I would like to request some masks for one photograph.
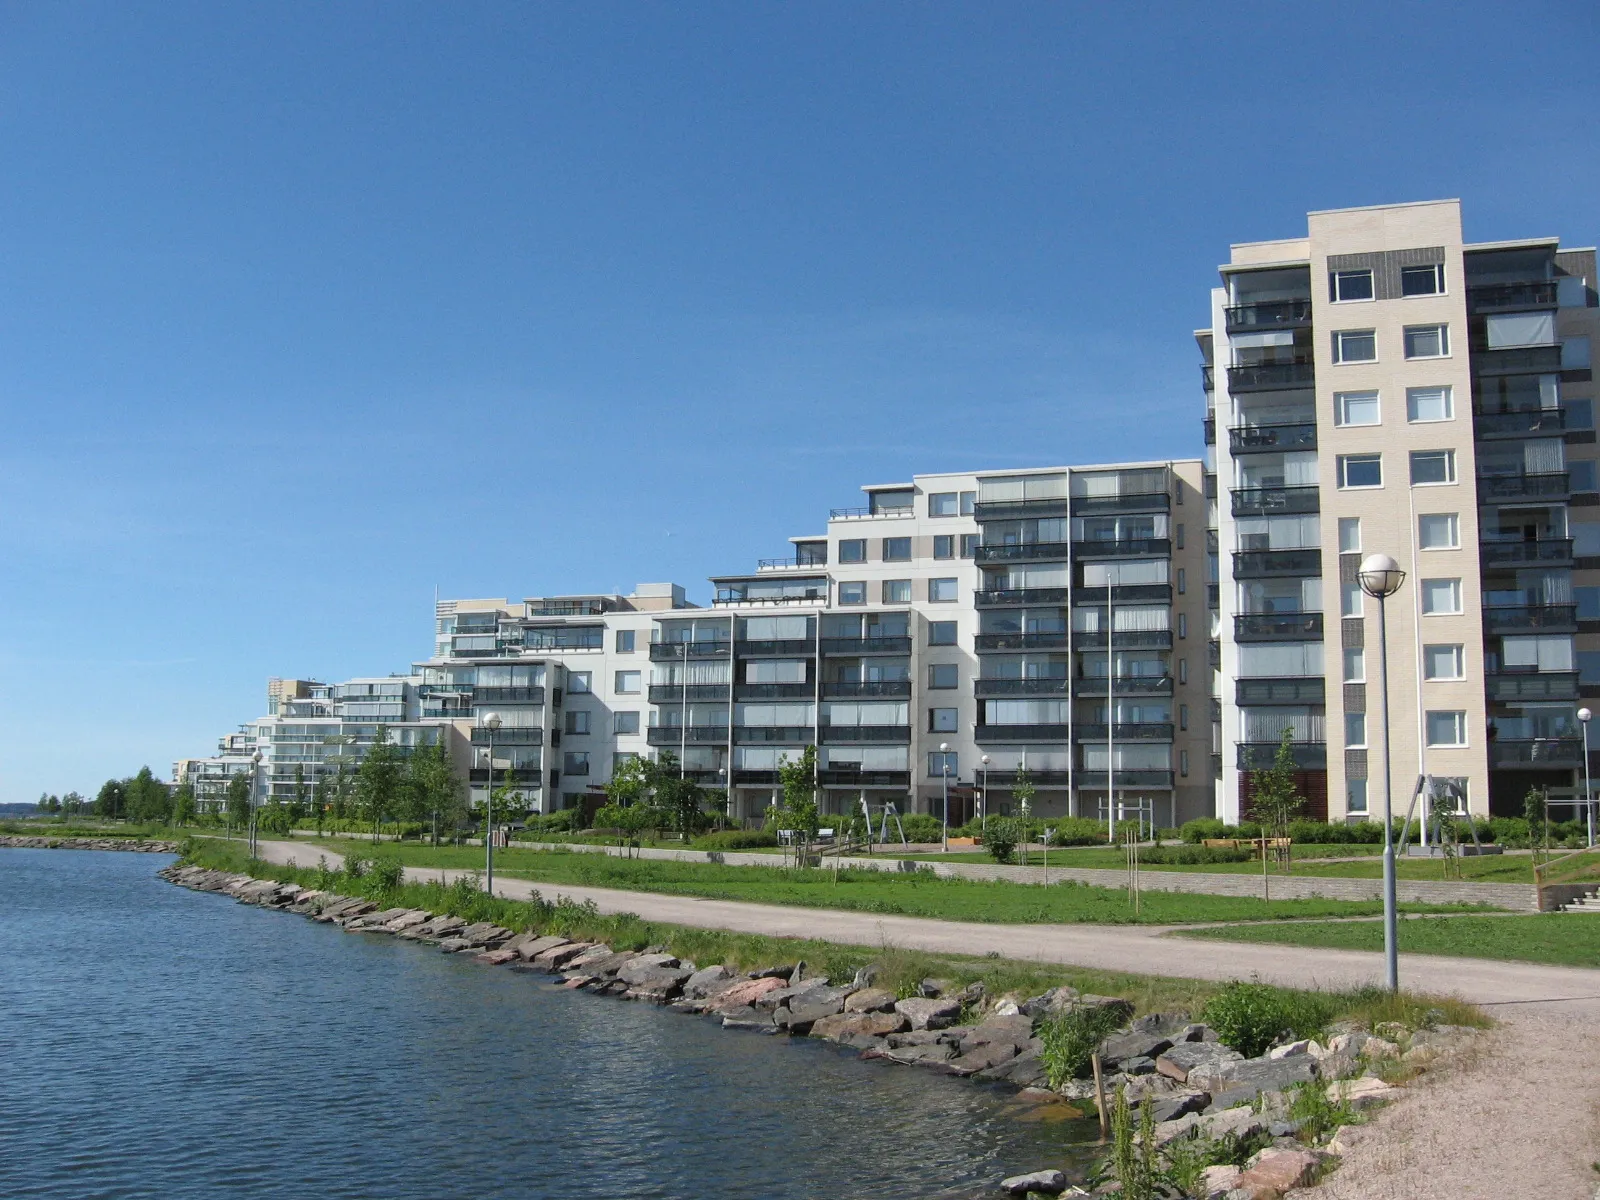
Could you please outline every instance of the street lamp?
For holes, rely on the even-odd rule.
[[[1387,989],[1392,992],[1398,989],[1397,905],[1392,816],[1392,741],[1389,720],[1386,623],[1386,599],[1398,591],[1405,579],[1405,574],[1393,558],[1382,554],[1372,554],[1360,563],[1358,578],[1363,591],[1378,601],[1380,702],[1379,721],[1383,731],[1384,827],[1383,871],[1384,893],[1384,940]]]
[[[982,782],[980,790],[980,826],[986,824],[987,812],[986,792],[987,784],[987,769],[991,760],[989,754],[983,754],[980,759],[982,770]]]
[[[257,832],[256,821],[257,809],[256,798],[259,768],[263,758],[262,752],[258,750],[253,753],[251,760],[252,762],[249,812],[248,817],[248,833],[249,859],[254,860],[257,855]]]
[[[949,813],[948,809],[949,787],[949,743],[941,743],[940,747],[943,784],[943,851],[948,854],[949,844]]]
[[[1593,714],[1588,707],[1580,707],[1576,715],[1580,723],[1583,737],[1585,792],[1585,805],[1587,820],[1587,847],[1593,849],[1595,845],[1595,822],[1594,799],[1590,777],[1588,730]]]
[[[485,825],[486,865],[486,890],[489,895],[493,895],[493,844],[494,836],[492,814],[493,795],[492,784],[494,733],[501,728],[502,720],[498,713],[490,712],[483,717],[483,726],[489,733],[487,747],[486,821]]]

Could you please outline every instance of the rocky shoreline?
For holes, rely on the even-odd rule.
[[[2,835],[0,839],[0,848],[63,849],[176,854],[180,849],[180,844],[176,841],[118,838],[98,838]]]
[[[1180,1012],[1136,1018],[1128,1001],[1060,987],[1035,997],[989,996],[981,983],[963,987],[927,978],[910,997],[876,986],[877,969],[869,964],[848,981],[833,981],[797,961],[742,973],[720,964],[701,967],[655,949],[638,952],[405,908],[382,909],[374,901],[177,863],[157,873],[174,884],[296,914],[355,933],[381,933],[466,955],[482,965],[560,976],[563,987],[648,1002],[716,1020],[724,1029],[819,1038],[859,1051],[861,1057],[1014,1087],[1024,1099],[1094,1112],[1096,1084],[1075,1078],[1051,1088],[1042,1026],[1058,1017],[1094,1012],[1118,1028],[1098,1046],[1106,1102],[1120,1092],[1152,1129],[1153,1153],[1166,1164],[1222,1146],[1240,1161],[1196,1169],[1196,1186],[1185,1193],[1158,1184],[1150,1196],[1195,1196],[1213,1200],[1271,1200],[1319,1180],[1358,1134],[1360,1113],[1382,1106],[1401,1092],[1382,1077],[1386,1071],[1413,1076],[1469,1040],[1477,1030],[1443,1025],[1411,1032],[1396,1024],[1371,1031],[1338,1026],[1326,1046],[1310,1040],[1284,1041],[1252,1059],[1223,1044],[1216,1031]],[[1120,1185],[1103,1179],[1092,1193],[1071,1185],[1061,1171],[1047,1170],[1000,1180],[999,1190],[1017,1196],[1116,1194]],[[1309,1092],[1326,1105],[1323,1119],[1310,1118],[1295,1098]]]

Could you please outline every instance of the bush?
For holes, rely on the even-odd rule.
[[[357,853],[350,853],[345,857],[343,870],[346,876],[352,880],[359,879],[366,875],[372,862],[371,857]]]
[[[1262,984],[1234,981],[1225,985],[1206,1002],[1201,1019],[1216,1030],[1223,1043],[1248,1057],[1258,1057],[1282,1036],[1313,1037],[1321,1035],[1330,1016],[1326,1001]]]
[[[1001,817],[990,817],[981,835],[986,849],[995,862],[1004,864],[1012,862],[1017,847],[1023,835],[1019,822],[1013,818]]]
[[[372,885],[384,893],[398,889],[402,881],[403,867],[399,859],[384,854],[371,859],[369,873]]]
[[[1180,830],[1175,827],[1164,827],[1157,830],[1155,835],[1158,842],[1176,841],[1181,839]]]
[[[943,836],[943,824],[929,813],[913,813],[900,816],[900,822],[907,840],[913,843],[929,843],[941,841]],[[894,825],[891,820],[890,825],[891,837],[894,832]]]
[[[692,846],[696,849],[710,851],[727,851],[756,848],[775,847],[779,844],[776,832],[765,830],[726,830],[707,834],[694,839]]]
[[[1042,1042],[1040,1057],[1046,1068],[1049,1086],[1053,1089],[1068,1081],[1088,1074],[1091,1068],[1091,1057],[1105,1038],[1121,1026],[1124,1020],[1123,1011],[1117,1006],[1095,1006],[1072,1010],[1044,1021],[1038,1030]]]
[[[1180,828],[1179,833],[1183,840],[1192,845],[1198,845],[1206,839],[1219,839],[1225,836],[1225,823],[1219,819],[1213,818],[1201,818],[1185,822]]]
[[[1061,818],[1054,823],[1056,831],[1051,842],[1056,845],[1071,845],[1078,846],[1104,844],[1106,840],[1105,827],[1099,822],[1089,818],[1068,816]]]
[[[1185,846],[1162,847],[1141,850],[1139,856],[1140,862],[1161,865],[1187,865],[1248,862],[1258,857],[1253,850],[1244,848],[1236,849],[1183,845]]]

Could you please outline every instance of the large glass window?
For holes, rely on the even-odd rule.
[[[1368,329],[1335,331],[1332,336],[1333,348],[1333,361],[1339,364],[1377,361],[1375,331]]]
[[[1366,746],[1366,713],[1345,713],[1345,744],[1347,748],[1362,748]]]
[[[882,602],[888,604],[910,604],[912,597],[911,592],[912,584],[910,579],[902,580],[886,580],[882,582]]]
[[[1442,514],[1422,514],[1418,516],[1420,548],[1426,550],[1453,549],[1459,548],[1460,544],[1458,513],[1444,513]]]
[[[1427,743],[1430,747],[1439,746],[1465,746],[1467,742],[1466,715],[1465,711],[1427,711],[1425,720]]]
[[[882,555],[883,561],[909,561],[912,557],[912,539],[908,537],[882,538]]]
[[[635,735],[639,733],[640,726],[639,715],[638,711],[617,711],[613,714],[614,730],[615,735]]]
[[[838,544],[838,561],[842,563],[860,563],[866,561],[866,539],[843,539]]]
[[[933,539],[933,558],[937,560],[947,560],[955,558],[955,535],[935,535]]]
[[[1378,391],[1335,392],[1335,424],[1339,426],[1358,426],[1377,425],[1381,423],[1379,396]]]
[[[1453,450],[1430,450],[1426,451],[1414,451],[1410,453],[1411,481],[1412,485],[1447,484],[1456,482],[1455,457]]]
[[[928,498],[929,513],[930,517],[948,517],[958,515],[958,493],[953,492],[931,493]]]
[[[935,578],[928,581],[928,598],[930,602],[955,602],[959,597],[958,580],[954,578]]]
[[[1416,296],[1442,294],[1444,290],[1444,264],[1401,267],[1401,288],[1402,296]]]
[[[959,709],[952,708],[933,708],[928,710],[929,714],[928,728],[930,732],[956,732],[959,728]]]
[[[614,678],[614,691],[618,694],[638,694],[641,690],[642,672],[637,670],[615,671]]]
[[[928,624],[928,645],[956,645],[958,638],[957,631],[958,627],[956,621],[935,621]]]
[[[1338,531],[1339,549],[1341,553],[1359,553],[1361,549],[1361,535],[1360,518],[1356,517],[1338,518]]]
[[[1330,272],[1330,299],[1335,302],[1370,300],[1374,298],[1374,277],[1371,269],[1353,269]]]
[[[929,685],[930,690],[950,689],[959,687],[959,668],[957,664],[931,664],[928,669]]]
[[[1449,351],[1448,326],[1441,324],[1430,325],[1408,326],[1404,328],[1404,352],[1407,359],[1448,357]]]
[[[1359,455],[1342,455],[1337,458],[1339,487],[1346,489],[1382,487],[1381,454],[1361,454]]]
[[[1464,678],[1464,647],[1459,644],[1430,644],[1423,647],[1424,679],[1429,680],[1458,680]]]
[[[865,582],[858,581],[854,582],[841,582],[838,586],[838,602],[841,606],[848,605],[863,605],[867,603],[867,586]]]
[[[1422,580],[1420,585],[1423,615],[1440,615],[1459,614],[1462,610],[1462,592],[1460,579],[1435,578]]]
[[[1449,420],[1453,418],[1453,406],[1452,391],[1449,386],[1407,388],[1407,420],[1416,423]]]

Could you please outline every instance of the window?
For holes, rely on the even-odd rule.
[[[838,586],[838,602],[841,606],[852,605],[864,605],[867,601],[866,590],[867,586],[865,582],[841,582]]]
[[[640,728],[640,714],[636,711],[618,711],[613,714],[614,718],[614,735],[637,735]]]
[[[953,708],[935,708],[929,709],[929,722],[928,727],[931,732],[954,732],[958,730],[958,719],[959,709]]]
[[[957,645],[957,621],[935,621],[928,624],[928,645]]]
[[[930,664],[928,671],[929,685],[930,690],[951,689],[959,687],[959,669],[957,664]]]
[[[1187,684],[1188,680],[1188,667],[1186,658],[1180,658],[1178,664],[1178,682],[1181,684]]]
[[[975,559],[975,550],[979,543],[979,535],[974,533],[965,533],[960,535],[959,548],[959,556],[963,559]]]
[[[912,539],[908,537],[882,538],[882,561],[910,561],[912,556]]]
[[[1458,680],[1464,678],[1464,647],[1459,644],[1436,644],[1423,646],[1424,680]]]
[[[1182,749],[1179,755],[1179,775],[1186,777],[1189,773],[1189,753],[1187,749]]]
[[[1442,325],[1405,326],[1404,333],[1404,354],[1406,359],[1436,358],[1449,356],[1448,326]]]
[[[1424,550],[1456,549],[1460,546],[1458,513],[1424,514],[1419,516],[1419,546]]]
[[[1401,267],[1401,292],[1404,297],[1442,294],[1444,290],[1444,264],[1431,264],[1421,266]]]
[[[1367,810],[1367,779],[1347,779],[1347,811],[1352,814],[1365,814]]]
[[[1177,549],[1181,549],[1185,548],[1185,524],[1180,522],[1176,524],[1175,529],[1174,545]]]
[[[1177,634],[1178,638],[1183,639],[1187,637],[1187,613],[1178,613],[1177,628]]]
[[[1573,596],[1576,606],[1576,616],[1581,621],[1593,621],[1600,620],[1600,587],[1585,586],[1573,588]]]
[[[636,631],[630,630],[617,630],[615,634],[615,650],[620,653],[629,653],[634,652],[635,648]]]
[[[1600,490],[1600,476],[1597,476],[1596,464],[1594,460],[1577,460],[1568,463],[1569,485],[1572,492],[1579,493],[1588,493]]]
[[[1376,351],[1375,330],[1340,330],[1333,333],[1333,361],[1338,364],[1376,361]]]
[[[1339,552],[1344,553],[1359,553],[1361,549],[1360,518],[1338,518],[1338,534]]]
[[[1561,343],[1561,367],[1565,370],[1587,369],[1591,367],[1591,339],[1586,336],[1568,336]]]
[[[614,692],[624,695],[637,694],[641,691],[642,673],[637,670],[625,670],[615,672],[614,681]]]
[[[1335,393],[1335,426],[1365,426],[1381,424],[1379,394],[1375,391]]]
[[[882,602],[888,604],[907,604],[911,602],[911,580],[886,580],[882,582]]]
[[[1554,321],[1555,314],[1551,312],[1526,312],[1513,314],[1491,315],[1485,319],[1485,343],[1488,350],[1530,346],[1549,346],[1557,343]]]
[[[860,563],[866,561],[866,539],[848,539],[839,541],[838,548],[838,562],[843,563]]]
[[[1335,270],[1330,273],[1330,301],[1337,302],[1369,300],[1374,299],[1374,281],[1372,269]]]
[[[568,671],[567,676],[567,691],[571,694],[586,694],[592,691],[592,672],[578,672]]]
[[[1421,590],[1422,611],[1424,615],[1443,615],[1458,614],[1462,612],[1462,596],[1461,581],[1458,577],[1450,579],[1423,579],[1420,586]]]
[[[1363,616],[1363,594],[1359,583],[1351,582],[1341,584],[1341,616],[1347,618],[1359,618]]]
[[[1426,737],[1428,746],[1463,746],[1467,745],[1466,715],[1465,711],[1427,711],[1425,717]]]
[[[1366,746],[1366,714],[1361,712],[1345,713],[1345,744],[1347,748],[1362,748]]]
[[[929,517],[949,517],[958,515],[958,494],[954,492],[931,493],[928,498]]]
[[[958,753],[954,751],[943,753],[931,750],[928,754],[928,774],[932,777],[941,778],[947,775],[952,779],[957,778],[959,772],[958,761]]]
[[[1452,450],[1414,451],[1410,453],[1411,481],[1412,485],[1449,484],[1455,482],[1455,456]]]
[[[1343,682],[1350,683],[1360,683],[1365,681],[1364,668],[1364,654],[1361,648],[1348,648],[1343,650]]]
[[[1338,487],[1346,489],[1382,487],[1381,454],[1364,454],[1362,455],[1342,455],[1338,457]]]
[[[1176,571],[1176,590],[1178,594],[1186,594],[1186,568],[1178,568]]]
[[[588,776],[590,769],[588,752],[568,752],[564,754],[563,769],[563,774],[570,776]]]
[[[955,558],[955,540],[954,535],[935,535],[933,539],[933,558],[939,560],[946,560]]]
[[[564,729],[567,734],[576,735],[587,735],[590,731],[590,711],[581,709],[568,710],[565,716]]]
[[[1407,418],[1409,422],[1417,423],[1449,420],[1453,418],[1453,401],[1451,387],[1407,388]]]
[[[1189,707],[1186,703],[1179,706],[1179,729],[1185,731],[1189,728]]]
[[[958,580],[954,578],[933,578],[928,581],[928,598],[930,602],[955,602],[958,598]]]
[[[1591,685],[1600,684],[1600,652],[1592,651],[1580,651],[1575,654],[1580,684],[1586,684]]]

